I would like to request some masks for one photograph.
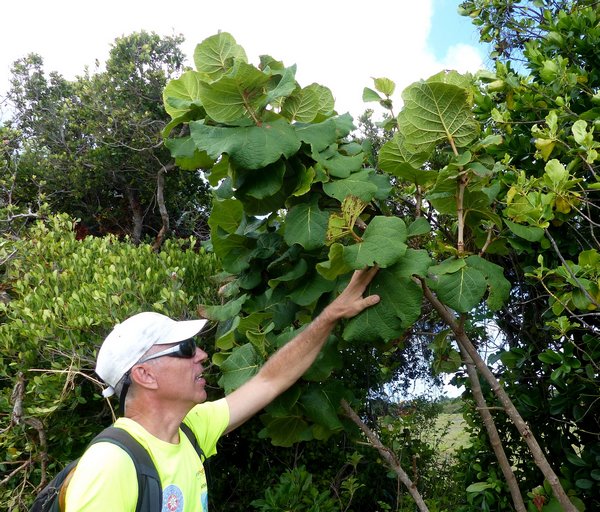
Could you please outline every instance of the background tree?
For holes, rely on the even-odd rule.
[[[112,47],[105,71],[87,72],[71,83],[54,73],[46,79],[40,56],[32,55],[14,63],[9,98],[15,107],[12,126],[23,133],[27,141],[22,147],[21,160],[30,161],[30,171],[22,173],[16,192],[22,202],[31,201],[32,181],[44,181],[43,189],[52,208],[80,218],[85,229],[97,234],[109,232],[129,234],[136,243],[145,235],[162,237],[171,228],[183,235],[194,233],[206,237],[205,223],[208,201],[205,185],[198,173],[179,171],[162,143],[161,132],[167,122],[167,116],[161,106],[162,90],[168,79],[182,70],[183,56],[180,49],[181,37],[161,37],[142,32],[117,39]]]
[[[598,484],[593,462],[598,452],[600,426],[597,420],[598,376],[598,324],[597,306],[598,245],[597,168],[596,140],[598,73],[598,16],[596,2],[510,2],[508,6],[525,10],[540,9],[541,19],[536,25],[541,37],[520,42],[528,78],[519,76],[509,62],[496,64],[496,79],[489,86],[494,103],[482,104],[482,115],[491,117],[495,128],[505,139],[501,149],[510,164],[506,178],[510,187],[506,198],[508,227],[526,242],[510,241],[521,265],[504,264],[514,282],[513,299],[497,320],[508,343],[507,349],[498,354],[506,369],[504,376],[521,403],[520,407],[535,429],[540,431],[545,448],[552,457],[563,461],[562,475],[589,497],[592,509],[599,505],[591,498]],[[486,24],[500,6],[498,2],[466,3],[462,5],[479,21],[484,38]],[[532,20],[523,14],[502,27],[504,31],[523,32],[522,24],[531,24]],[[538,490],[538,503],[549,501],[546,491]]]

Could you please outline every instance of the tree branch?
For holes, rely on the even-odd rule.
[[[17,380],[12,393],[11,397],[13,404],[13,410],[11,416],[11,424],[16,425],[25,424],[35,429],[38,435],[39,441],[41,468],[41,480],[38,489],[43,488],[47,482],[47,464],[48,460],[47,447],[47,442],[45,430],[42,422],[37,418],[23,416],[23,399],[26,385],[23,373],[19,372],[17,376]]]
[[[511,465],[507,457],[498,431],[484,397],[478,375],[472,360],[460,342],[459,347],[461,354],[466,366],[468,376],[471,383],[472,394],[486,430],[492,447],[508,485],[516,512],[526,512],[527,510],[515,476],[512,470]]]
[[[162,226],[157,236],[153,245],[153,250],[157,251],[161,246],[166,236],[170,229],[170,222],[168,213],[164,199],[164,188],[165,184],[164,175],[175,167],[174,164],[168,164],[167,166],[163,166],[159,171],[157,177],[157,191],[156,196],[163,225]]]
[[[345,413],[361,430],[365,435],[369,441],[371,446],[376,449],[387,464],[398,476],[401,482],[405,485],[416,504],[418,508],[421,512],[429,512],[428,508],[413,482],[410,479],[407,474],[402,468],[399,461],[393,451],[383,445],[375,433],[364,423],[350,406],[346,400],[342,399],[341,404]]]

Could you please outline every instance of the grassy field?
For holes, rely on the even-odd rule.
[[[442,452],[452,452],[461,447],[466,447],[470,445],[469,436],[465,428],[466,424],[460,413],[441,413],[438,417],[436,423],[436,430],[441,431],[447,429],[447,433],[442,438],[440,448]]]

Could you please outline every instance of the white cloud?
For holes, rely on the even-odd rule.
[[[361,100],[363,87],[372,85],[371,77],[386,76],[396,82],[398,99],[403,88],[416,80],[427,77],[446,67],[463,70],[477,65],[476,50],[465,45],[450,48],[444,62],[438,62],[427,48],[427,39],[431,26],[432,0],[415,2],[380,0],[308,0],[287,3],[281,0],[221,0],[217,2],[181,0],[171,4],[155,0],[106,0],[96,3],[94,11],[75,0],[21,0],[3,5],[3,26],[0,32],[0,96],[7,92],[10,63],[32,51],[43,56],[46,71],[56,70],[70,80],[83,72],[85,65],[93,69],[95,60],[106,61],[110,47],[116,37],[144,29],[164,36],[181,33],[187,38],[183,48],[191,64],[194,47],[198,42],[220,30],[230,32],[245,49],[251,62],[257,63],[260,54],[267,53],[289,65],[298,64],[297,79],[303,85],[317,82],[329,87],[335,96],[338,111],[358,115],[367,107]]]
[[[453,69],[463,73],[468,71],[472,72],[481,69],[485,67],[483,61],[480,51],[476,48],[472,46],[464,44],[457,44],[448,48],[446,55],[442,61],[444,68],[449,69]]]

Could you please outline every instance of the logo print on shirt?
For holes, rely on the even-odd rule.
[[[182,512],[184,508],[184,500],[182,492],[176,485],[170,485],[163,490],[163,495],[162,512]]]

